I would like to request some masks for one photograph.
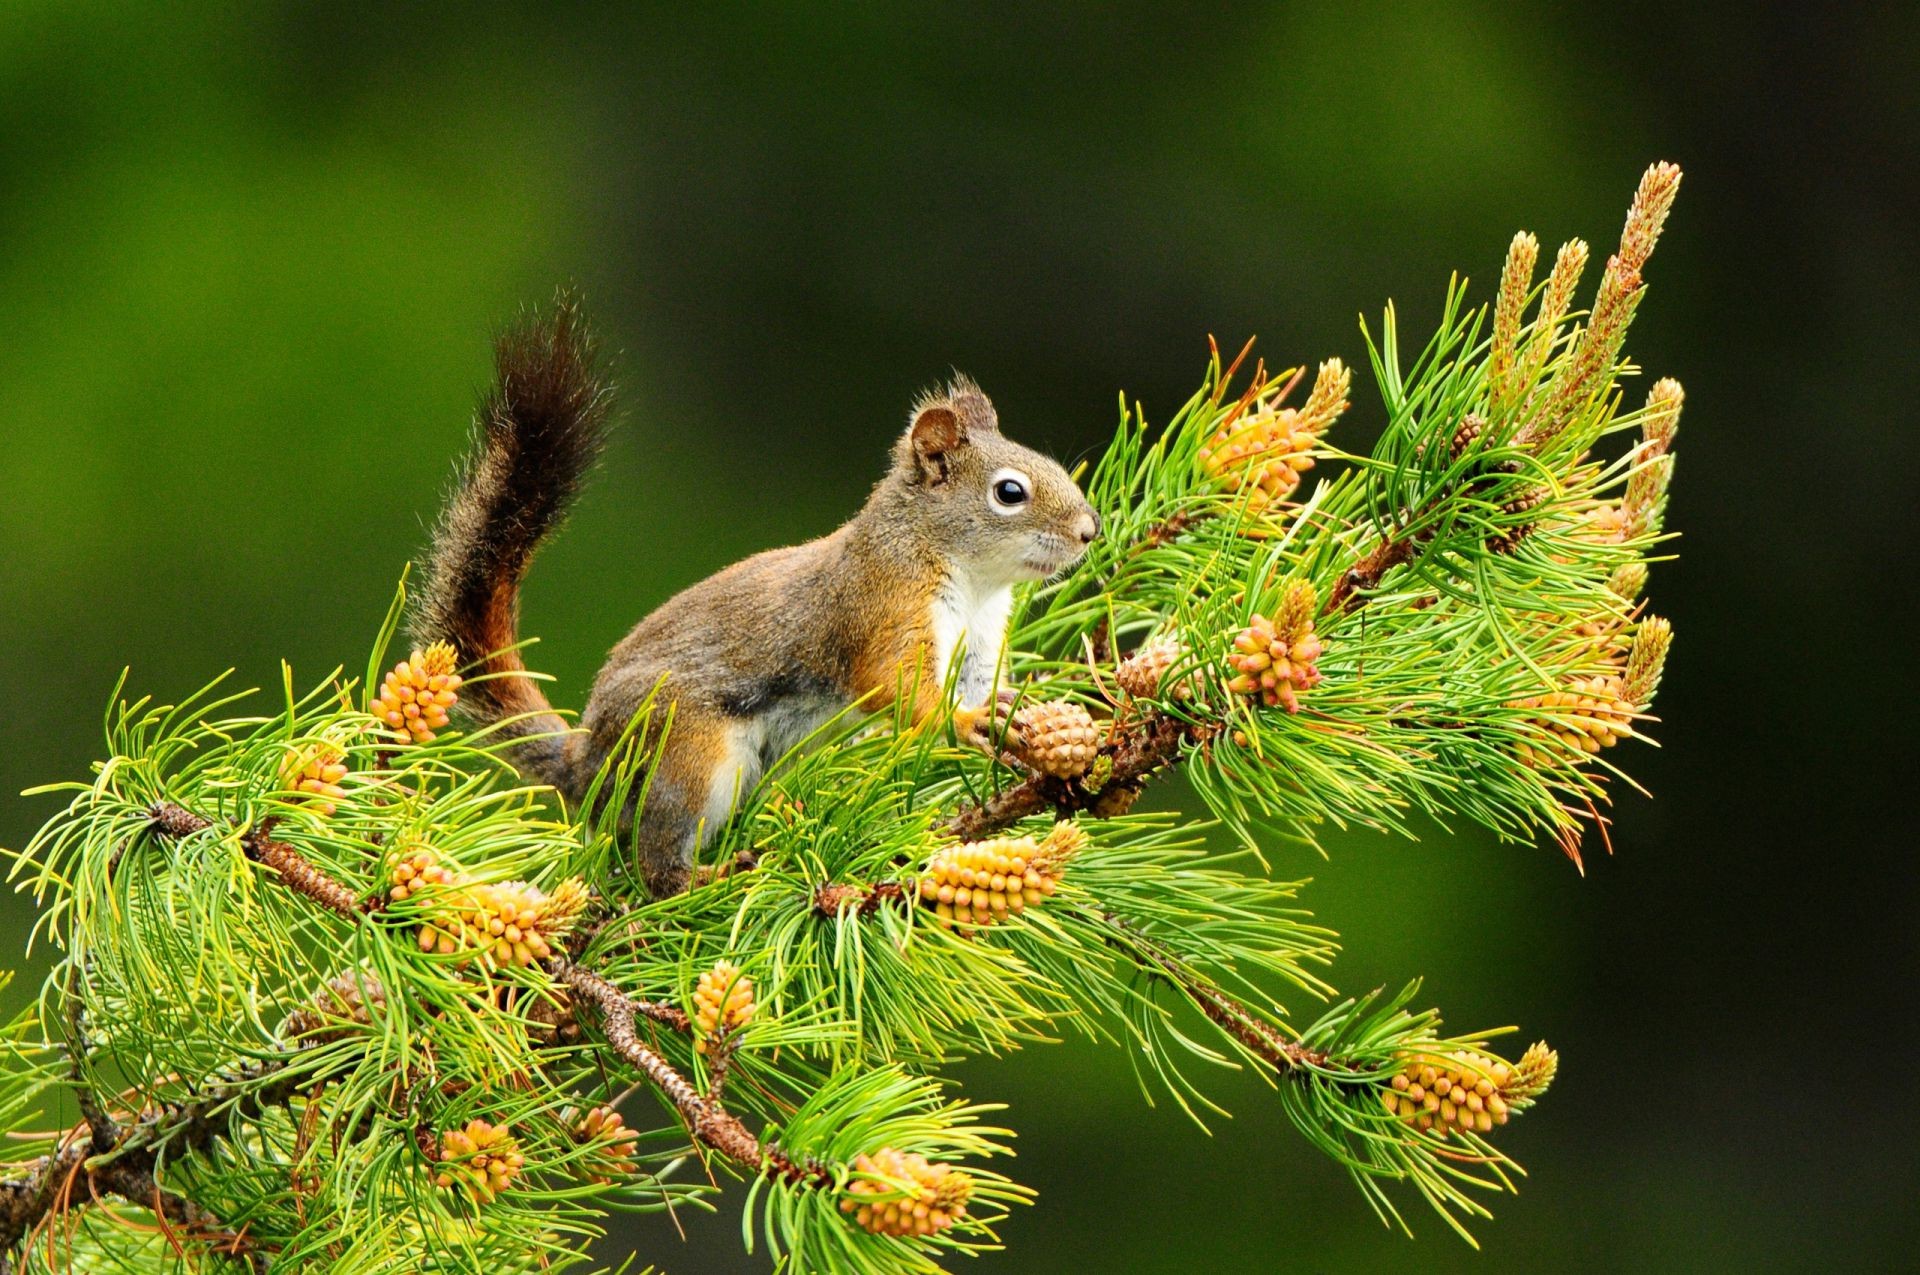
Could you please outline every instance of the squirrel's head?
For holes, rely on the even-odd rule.
[[[895,446],[895,464],[886,486],[894,486],[916,518],[959,566],[996,585],[1049,577],[1078,562],[1100,531],[1099,517],[1068,473],[1054,460],[1002,436],[993,404],[969,378],[957,377],[941,392],[925,394],[915,403],[908,428]]]

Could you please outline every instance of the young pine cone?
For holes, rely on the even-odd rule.
[[[1315,687],[1322,678],[1317,662],[1324,648],[1313,627],[1317,598],[1311,585],[1297,580],[1287,590],[1277,617],[1271,620],[1257,613],[1250,626],[1235,637],[1229,661],[1238,674],[1228,682],[1229,691],[1258,699],[1268,707],[1283,706],[1290,713],[1299,711],[1297,693]]]
[[[587,1150],[577,1164],[577,1172],[589,1181],[604,1185],[623,1180],[633,1172],[637,1131],[625,1125],[622,1116],[611,1106],[595,1106],[572,1124],[574,1139]]]
[[[576,879],[561,883],[550,896],[526,881],[469,885],[460,904],[459,921],[464,930],[462,946],[481,955],[482,962],[496,968],[521,968],[549,959],[574,924],[589,898],[584,885]],[[425,947],[427,933],[423,928],[421,941]]]
[[[710,1051],[714,1038],[734,1032],[750,1023],[757,1011],[752,980],[741,973],[739,967],[727,961],[720,961],[710,970],[700,975],[695,991],[694,1037],[696,1051],[704,1055]]]
[[[371,1025],[375,1011],[384,1009],[386,1002],[384,988],[375,976],[366,970],[354,970],[337,975],[324,984],[309,1003],[288,1014],[281,1027],[281,1037],[297,1046],[326,1044],[345,1038],[354,1028]]]
[[[562,988],[556,987],[525,1001],[523,1016],[527,1023],[529,1038],[536,1045],[559,1044],[572,1044],[580,1039],[583,1032],[570,995]]]
[[[331,816],[336,810],[334,803],[347,795],[339,783],[349,773],[340,749],[328,744],[320,744],[309,748],[290,750],[282,765],[281,777],[285,787],[310,799],[309,808],[323,816]]]
[[[507,1127],[494,1125],[484,1119],[474,1118],[462,1129],[445,1133],[439,1141],[435,1182],[440,1188],[465,1190],[477,1203],[488,1204],[509,1187],[526,1162]]]
[[[1012,718],[1012,730],[1027,761],[1043,772],[1061,779],[1074,779],[1086,773],[1104,739],[1103,731],[1083,706],[1064,700],[1029,704],[1017,711]]]
[[[1314,463],[1312,454],[1326,428],[1346,409],[1351,376],[1339,359],[1323,362],[1308,400],[1300,409],[1276,407],[1265,401],[1218,430],[1198,452],[1202,466],[1228,490],[1241,493],[1255,513],[1290,495]]]
[[[946,847],[932,856],[917,886],[921,901],[932,906],[942,926],[959,926],[965,934],[1017,914],[1053,895],[1067,864],[1087,842],[1087,836],[1076,825],[1059,822],[1043,841],[1029,837],[1004,837]]]
[[[383,721],[400,741],[429,742],[434,738],[434,731],[449,725],[448,711],[457,701],[457,691],[463,680],[455,670],[456,652],[447,642],[437,642],[423,650],[415,650],[410,658],[397,663],[384,679],[380,692],[369,704],[369,712]]]
[[[1535,528],[1536,523],[1530,516],[1549,499],[1550,493],[1546,487],[1535,486],[1524,491],[1502,505],[1503,512],[1516,518],[1523,519],[1490,538],[1487,546],[1495,553],[1512,555]]]
[[[839,1207],[843,1213],[851,1213],[859,1225],[873,1234],[897,1237],[928,1237],[949,1228],[963,1216],[972,1192],[972,1180],[964,1173],[944,1163],[930,1161],[918,1153],[901,1152],[889,1147],[856,1157],[853,1167],[861,1176],[849,1184]]]
[[[1160,694],[1161,685],[1167,673],[1185,654],[1185,648],[1177,639],[1161,637],[1149,640],[1120,664],[1116,669],[1115,678],[1122,691],[1133,699],[1154,698]],[[1188,699],[1192,689],[1183,683],[1170,689],[1169,698]]]
[[[1387,1111],[1423,1130],[1434,1130],[1443,1135],[1455,1131],[1485,1134],[1508,1121],[1512,1112],[1526,1107],[1549,1087],[1557,1067],[1557,1054],[1541,1042],[1531,1047],[1515,1065],[1472,1051],[1410,1055],[1381,1098]]]
[[[1565,759],[1567,754],[1594,754],[1632,735],[1636,709],[1626,698],[1625,680],[1617,674],[1597,674],[1571,679],[1564,689],[1521,700],[1515,706],[1530,710],[1529,724],[1553,737],[1564,749],[1557,751],[1543,740],[1522,741],[1516,751],[1523,764],[1541,766]]]

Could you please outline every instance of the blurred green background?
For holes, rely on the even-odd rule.
[[[1658,800],[1623,798],[1613,841],[1580,878],[1557,852],[1458,839],[1338,841],[1330,861],[1281,857],[1349,947],[1335,978],[1356,991],[1419,973],[1456,1028],[1518,1023],[1564,1051],[1555,1094],[1504,1139],[1534,1174],[1470,1252],[1414,1206],[1415,1242],[1381,1229],[1337,1168],[1308,1150],[1253,1079],[1219,1086],[1238,1116],[1207,1136],[1135,1091],[1124,1058],[1075,1044],[963,1070],[970,1093],[1011,1102],[1023,1178],[1042,1192],[980,1271],[1744,1271],[1905,1267],[1920,1238],[1913,1100],[1916,878],[1895,767],[1910,737],[1912,636],[1894,625],[1912,588],[1916,227],[1914,6],[1351,4],[1347,5],[680,7],[11,3],[0,10],[0,792],[85,773],[105,696],[125,663],[137,690],[177,696],[230,664],[252,685],[360,663],[404,560],[419,546],[486,372],[488,329],[564,280],[583,288],[617,362],[625,422],[579,516],[539,561],[524,610],[561,703],[576,706],[606,647],[669,592],[753,550],[827,531],[861,499],[914,392],[956,366],[983,380],[1013,434],[1075,459],[1101,445],[1123,387],[1161,420],[1196,383],[1209,331],[1232,343],[1257,331],[1270,361],[1365,360],[1354,317],[1394,297],[1411,332],[1431,325],[1449,270],[1471,274],[1484,297],[1515,228],[1610,245],[1641,168],[1670,157],[1688,176],[1631,349],[1690,391],[1672,519],[1685,556],[1655,571],[1653,597],[1681,634],[1660,706],[1662,748],[1632,759]],[[730,1215],[621,1230],[671,1272],[748,1270]],[[19,847],[51,803],[2,797],[0,845]],[[1377,397],[1362,383],[1345,442],[1378,428]],[[28,901],[4,897],[0,924],[23,937]]]

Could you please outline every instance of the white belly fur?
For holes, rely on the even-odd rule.
[[[983,704],[992,691],[1004,645],[1012,603],[1011,585],[981,587],[958,575],[949,578],[935,596],[931,610],[935,666],[943,681],[955,680],[958,702],[966,707]],[[956,656],[962,661],[956,677],[953,666]]]

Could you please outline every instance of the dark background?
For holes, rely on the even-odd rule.
[[[694,22],[624,11],[10,3],[0,21],[0,792],[86,773],[106,692],[129,661],[135,690],[175,697],[231,664],[253,685],[359,665],[403,563],[419,544],[487,368],[487,330],[562,280],[582,287],[618,360],[626,420],[585,507],[535,571],[525,611],[561,703],[577,706],[605,648],[667,593],[753,550],[827,531],[860,500],[913,393],[956,365],[983,380],[1015,436],[1079,458],[1108,436],[1122,387],[1162,419],[1196,384],[1209,331],[1286,361],[1364,357],[1354,318],[1396,298],[1409,336],[1425,337],[1452,269],[1488,293],[1513,230],[1610,246],[1640,170],[1665,157],[1688,173],[1630,348],[1689,391],[1671,521],[1686,537],[1651,594],[1679,628],[1654,749],[1631,759],[1657,800],[1623,799],[1612,858],[1591,856],[1584,881],[1552,848],[1352,838],[1276,870],[1318,878],[1307,899],[1348,941],[1336,981],[1356,991],[1418,973],[1458,1029],[1516,1022],[1563,1050],[1562,1081],[1504,1140],[1534,1173],[1471,1253],[1410,1202],[1417,1241],[1382,1231],[1337,1168],[1310,1151],[1251,1079],[1220,1086],[1239,1118],[1206,1135],[1135,1093],[1121,1057],[1076,1044],[963,1071],[969,1092],[1012,1102],[1021,1176],[1042,1192],[979,1270],[1681,1271],[1891,1267],[1920,1244],[1912,1089],[1916,889],[1896,761],[1910,738],[1912,483],[1918,37],[1912,8],[1611,3],[1562,8],[1409,2],[1328,6],[711,7]],[[742,1269],[733,1222],[692,1219],[684,1246],[657,1220],[640,1224],[645,1253],[677,1273]],[[19,847],[52,803],[0,799],[0,845]],[[1378,398],[1363,375],[1345,441],[1378,428]],[[23,937],[29,909],[9,898],[0,921]]]

